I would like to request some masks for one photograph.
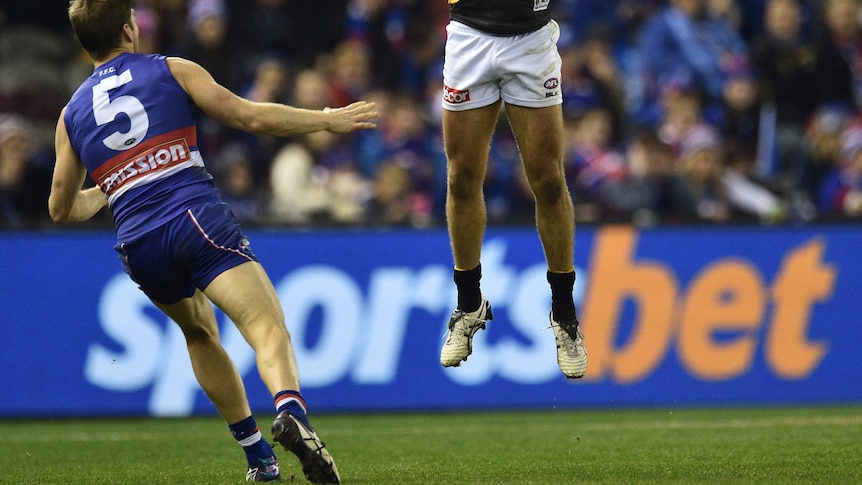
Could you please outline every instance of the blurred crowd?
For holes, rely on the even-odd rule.
[[[562,84],[566,133],[565,168],[579,223],[626,222],[642,225],[693,223],[804,224],[813,222],[858,220],[862,213],[862,7],[861,0],[554,0],[552,13],[561,26]],[[395,225],[426,227],[444,224],[446,165],[440,129],[443,48],[449,5],[441,0],[133,0],[141,37],[141,51],[183,56],[205,66],[219,82],[245,98],[317,109],[365,99],[378,103],[378,129],[349,135],[319,133],[282,139],[235,132],[200,114],[198,139],[204,158],[222,194],[245,225]],[[34,0],[0,8],[0,227],[30,227],[50,224],[45,210],[53,160],[52,136],[58,113],[78,84],[93,71],[90,62],[75,42],[63,9],[48,0]],[[502,116],[492,146],[485,192],[491,225],[533,222],[533,202],[508,125]]]

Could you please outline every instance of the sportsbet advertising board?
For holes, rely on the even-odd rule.
[[[282,301],[299,362],[304,395],[317,412],[390,411],[496,408],[581,408],[862,402],[862,366],[858,366],[862,308],[862,228],[848,225],[793,228],[733,227],[685,227],[642,230],[626,226],[579,227],[576,239],[576,299],[590,361],[585,378],[567,382],[556,365],[553,334],[548,324],[549,293],[541,247],[533,228],[489,228],[483,250],[483,292],[493,305],[495,319],[475,338],[473,355],[458,368],[444,369],[439,364],[439,350],[455,300],[446,230],[316,231],[246,231]],[[0,416],[156,415],[175,416],[216,413],[194,380],[181,334],[121,272],[111,232],[29,233],[0,234],[0,342]],[[271,400],[255,370],[253,352],[223,314],[218,314],[224,344],[244,377],[254,410],[271,412]]]

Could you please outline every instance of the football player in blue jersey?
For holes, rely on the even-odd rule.
[[[56,223],[88,220],[107,205],[115,221],[118,253],[124,269],[154,304],[179,325],[185,337],[195,376],[248,456],[247,481],[279,481],[280,469],[270,444],[264,439],[252,415],[241,377],[221,344],[213,303],[231,319],[255,352],[258,372],[272,395],[277,416],[272,426],[272,439],[298,456],[307,479],[316,483],[341,483],[335,463],[306,416],[306,404],[300,392],[299,372],[279,300],[271,282],[255,255],[229,207],[220,199],[198,149],[192,106],[233,128],[266,135],[285,136],[324,130],[340,134],[375,127],[376,108],[373,103],[359,102],[335,109],[307,110],[274,103],[256,103],[239,97],[220,85],[198,64],[181,58],[137,54],[139,32],[129,0],[72,0],[68,16],[79,41],[94,61],[94,72],[72,96],[58,119],[55,138],[56,159],[48,212]],[[84,189],[87,174],[97,186]]]

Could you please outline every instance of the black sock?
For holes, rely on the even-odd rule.
[[[552,295],[552,310],[555,321],[571,321],[576,319],[576,313],[573,298],[573,288],[575,280],[575,275],[574,271],[563,273],[556,273],[549,270],[547,273],[547,280],[550,284]]]
[[[480,281],[481,277],[481,264],[473,269],[464,271],[456,269],[454,271],[454,279],[457,289],[457,298],[458,296],[457,308],[462,311],[471,312],[478,310],[481,303]]]

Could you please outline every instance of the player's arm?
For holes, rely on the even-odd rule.
[[[198,64],[182,58],[170,57],[167,61],[167,65],[178,82],[189,95],[194,103],[207,115],[231,127],[252,133],[279,136],[287,136],[326,130],[336,133],[347,133],[357,130],[374,128],[375,124],[371,120],[377,116],[375,105],[364,101],[357,102],[341,108],[329,108],[322,110],[303,109],[277,103],[265,103],[253,102],[238,96],[216,82],[210,74]]]
[[[69,139],[64,120],[65,107],[60,114],[55,134],[55,142],[56,160],[48,203],[49,214],[55,223],[64,223],[88,220],[107,205],[107,200],[98,186],[82,190],[86,175],[86,168],[74,150]]]

